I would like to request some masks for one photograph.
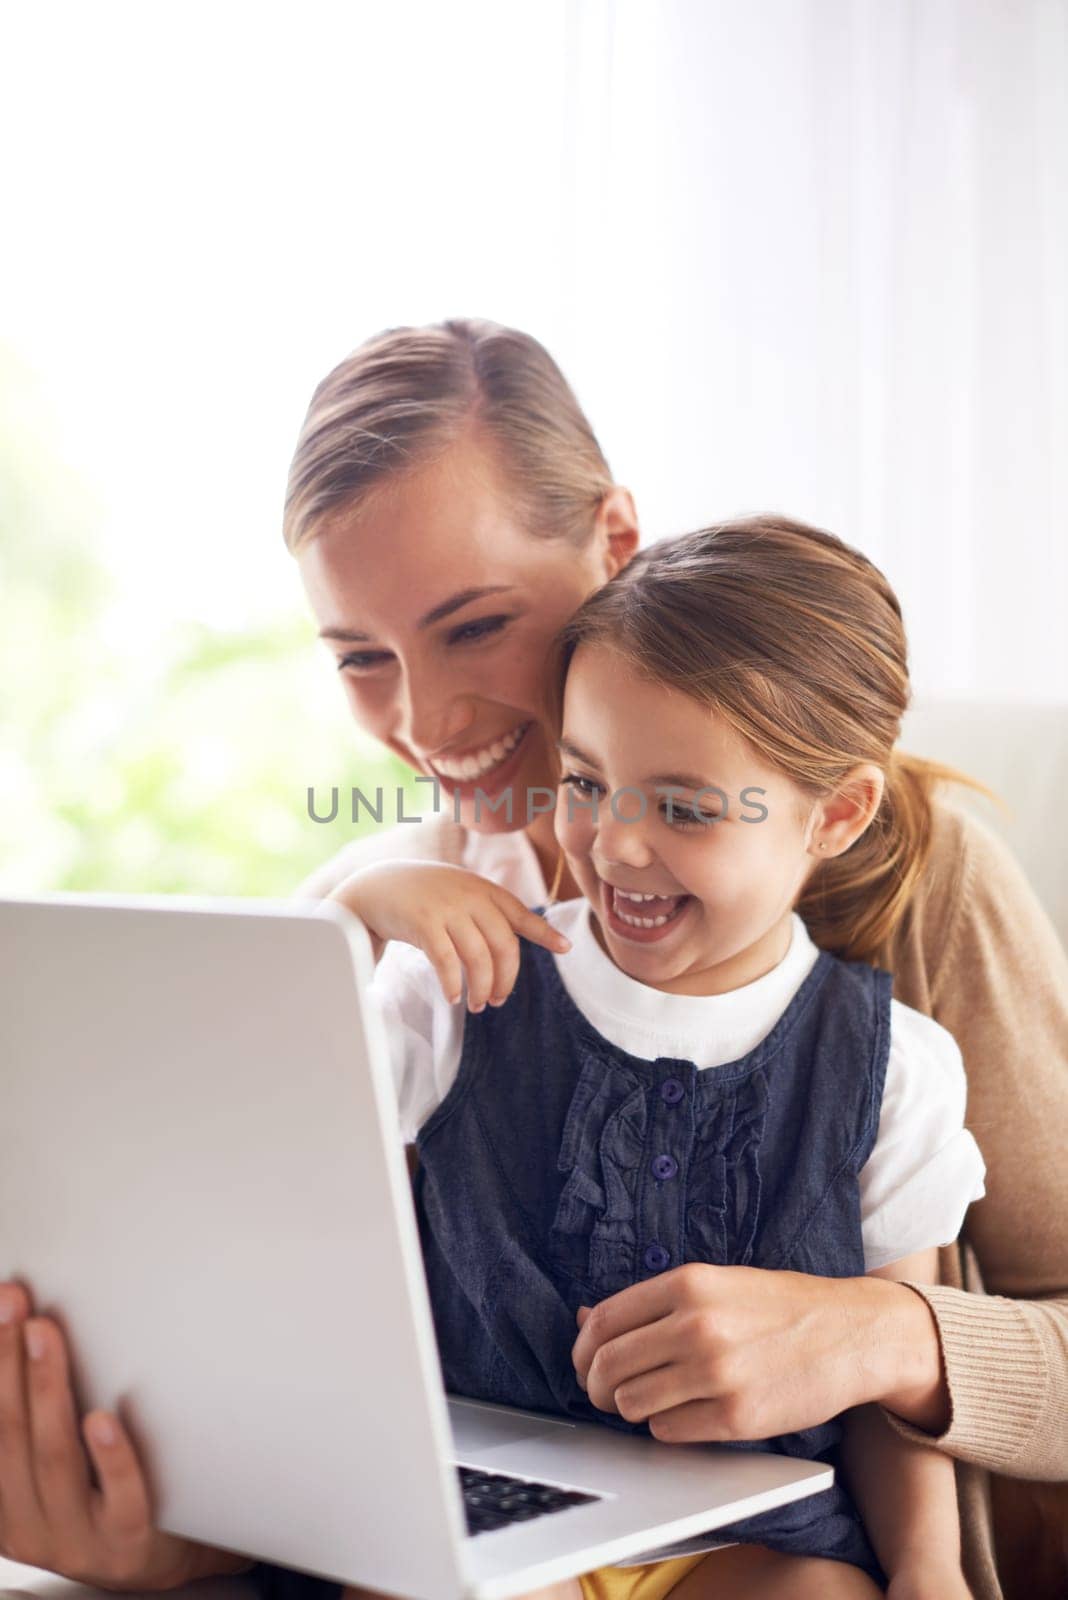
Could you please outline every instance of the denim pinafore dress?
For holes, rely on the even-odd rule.
[[[843,1276],[865,1273],[857,1179],[876,1138],[888,1056],[892,978],[885,972],[823,953],[768,1036],[740,1060],[701,1072],[687,1059],[634,1057],[599,1034],[571,1001],[549,952],[523,939],[519,977],[506,1004],[467,1017],[460,1066],[452,1088],[418,1133],[417,1215],[445,1384],[450,1392],[644,1433],[647,1428],[593,1408],[577,1381],[571,1360],[577,1309],[687,1261]],[[838,1481],[830,1490],[717,1529],[717,1538],[854,1563],[883,1585],[886,1581],[848,1492]],[[830,1459],[843,1430],[835,1421],[763,1441],[729,1442],[728,1449],[767,1449],[812,1461]]]

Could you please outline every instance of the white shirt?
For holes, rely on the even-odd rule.
[[[971,1134],[964,1127],[966,1080],[959,1049],[949,1033],[931,1019],[892,999],[889,1053],[879,1125],[873,1151],[858,1177],[866,1270],[882,1267],[915,1252],[956,1240],[969,1204],[985,1195],[985,1163]],[[712,1070],[748,1052],[770,1032],[818,958],[818,951],[800,918],[793,916],[791,944],[780,965],[753,983],[726,994],[706,997],[668,995],[639,983],[617,969],[592,935],[587,901],[573,900],[549,909],[548,919],[572,939],[572,951],[553,958],[568,994],[594,1027],[611,1042],[646,1060],[666,1055],[692,1060],[700,1070]],[[446,1094],[458,1071],[466,1012],[464,1002],[449,1006],[429,962],[411,946],[392,944],[377,968],[374,986],[385,1013],[402,1130],[409,1141]],[[462,864],[504,886],[527,905],[542,905],[549,897],[537,856],[525,832],[463,835]],[[304,893],[325,893],[368,859],[362,840],[344,850],[302,886]],[[397,856],[421,854],[410,826],[398,838]],[[374,858],[389,856],[389,835],[379,835],[373,842]]]

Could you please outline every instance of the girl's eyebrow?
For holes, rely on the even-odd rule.
[[[697,775],[684,773],[653,774],[643,781],[650,786],[675,787],[697,790],[717,788],[703,777]],[[563,754],[596,770],[600,770],[597,761],[587,753],[567,739],[561,738],[557,743],[557,749]]]
[[[670,787],[678,787],[697,790],[718,787],[709,783],[706,778],[697,775],[684,773],[655,774],[644,781],[655,786]]]
[[[562,738],[556,741],[557,748],[562,754],[593,768],[600,770],[596,760],[566,738]]]
[[[431,609],[416,624],[417,629],[422,630],[476,600],[495,593],[508,592],[516,586],[495,585],[466,589],[455,594]],[[371,635],[353,630],[329,628],[320,631],[320,638],[348,642],[364,642],[370,639]]]

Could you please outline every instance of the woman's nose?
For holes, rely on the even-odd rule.
[[[473,697],[444,692],[445,686],[431,683],[426,677],[407,677],[397,712],[401,737],[412,750],[423,756],[432,756],[463,736],[464,732],[473,725],[476,713]]]

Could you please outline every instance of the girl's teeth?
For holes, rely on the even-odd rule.
[[[613,910],[620,920],[635,927],[650,928],[662,926],[678,912],[685,896],[661,896],[629,892],[613,888]],[[636,904],[655,900],[668,909],[653,916],[642,916],[624,910],[622,903]]]

